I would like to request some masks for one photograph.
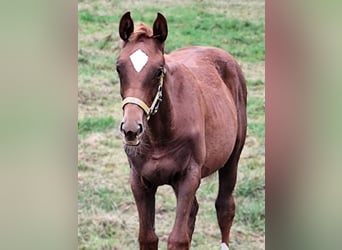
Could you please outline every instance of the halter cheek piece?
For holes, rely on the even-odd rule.
[[[159,108],[159,106],[162,100],[162,87],[163,89],[164,78],[166,73],[166,69],[164,68],[163,68],[159,83],[158,90],[156,95],[150,107],[143,101],[138,98],[132,97],[126,97],[122,102],[122,107],[123,109],[126,104],[134,104],[138,106],[145,112],[147,120],[149,120],[151,116],[156,114]]]

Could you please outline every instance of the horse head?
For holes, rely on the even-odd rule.
[[[159,105],[162,99],[162,94],[165,71],[164,48],[164,43],[168,33],[167,22],[164,16],[159,13],[153,24],[153,31],[144,24],[140,24],[134,29],[134,24],[129,11],[122,16],[119,26],[119,34],[124,43],[116,64],[117,70],[120,80],[120,93],[123,100],[122,106],[123,110],[123,118],[120,127],[125,145],[130,146],[138,146],[145,129],[147,123],[151,116],[155,114],[158,110]]]

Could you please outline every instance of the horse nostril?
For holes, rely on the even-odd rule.
[[[140,122],[138,125],[139,127],[138,131],[138,135],[139,135],[143,133],[143,126]]]
[[[123,133],[124,133],[124,127],[123,129],[124,123],[125,122],[121,122],[120,127],[120,132]]]

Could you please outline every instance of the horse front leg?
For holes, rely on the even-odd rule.
[[[156,187],[147,187],[141,183],[141,179],[133,174],[131,176],[131,187],[135,200],[138,211],[139,219],[139,240],[140,250],[158,250],[158,238],[155,232],[154,223],[155,225],[155,199]]]
[[[186,250],[190,249],[191,240],[192,234],[191,236],[194,226],[194,220],[193,216],[196,216],[197,210],[197,203],[195,195],[197,189],[200,183],[200,172],[199,174],[197,170],[190,172],[176,183],[173,184],[173,187],[176,193],[177,198],[177,202],[176,215],[175,222],[171,233],[168,240],[168,250]],[[196,211],[192,211],[194,206]]]

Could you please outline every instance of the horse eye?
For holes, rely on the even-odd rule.
[[[161,69],[160,67],[156,73],[156,78],[160,78],[163,72],[162,67]]]
[[[116,68],[117,73],[120,75],[120,70],[118,66]]]

